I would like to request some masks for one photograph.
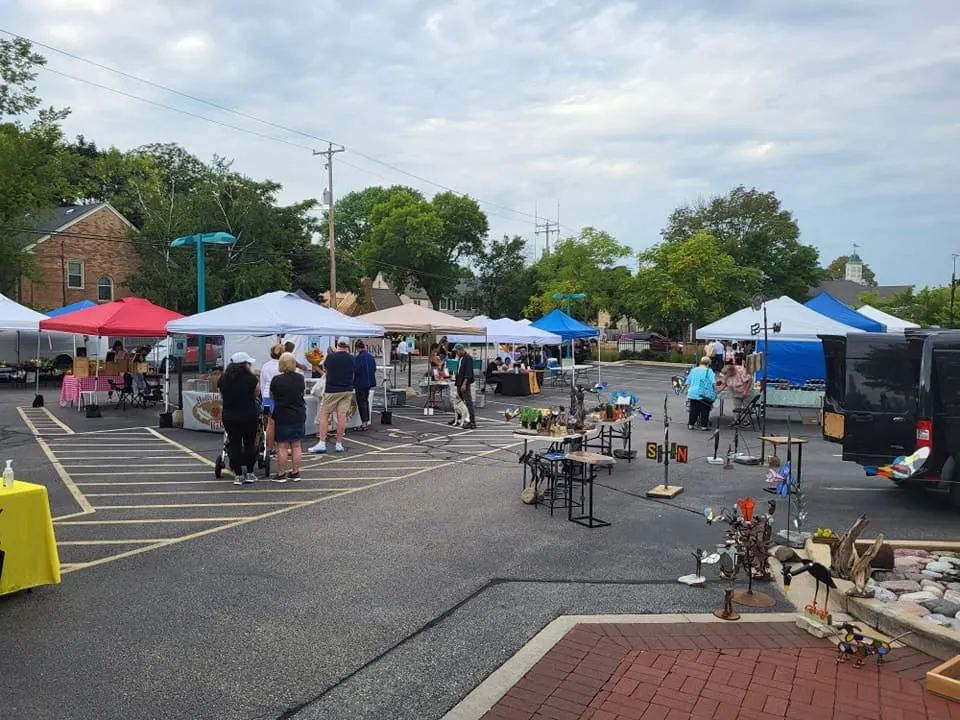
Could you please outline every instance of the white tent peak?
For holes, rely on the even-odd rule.
[[[856,311],[867,317],[883,324],[887,326],[888,331],[893,332],[911,329],[920,328],[918,324],[900,319],[895,316],[873,307],[869,305],[864,305]]]
[[[766,301],[767,321],[770,339],[799,340],[819,340],[818,335],[844,335],[857,330],[818,313],[787,296],[783,296]],[[740,340],[762,339],[763,310],[755,311],[752,307],[748,307],[696,330],[696,339]],[[781,324],[780,333],[774,334],[772,329],[775,323]],[[761,328],[760,335],[753,335],[751,329],[757,326]]]
[[[40,321],[47,319],[47,316],[24,306],[5,296],[0,293],[0,330],[38,331]]]
[[[444,335],[455,334],[459,335],[480,336],[485,335],[485,326],[481,323],[474,323],[422,306],[410,303],[358,316],[361,320],[381,326],[388,332],[405,333],[414,333]]]
[[[360,319],[347,316],[335,310],[304,299],[294,293],[285,291],[273,291],[258,297],[234,303],[168,323],[167,331],[172,334],[222,336],[239,335],[259,336],[296,334],[307,335],[343,335],[351,337],[381,337],[384,333],[383,328]]]
[[[484,324],[486,328],[486,338],[489,343],[552,345],[558,345],[563,343],[563,339],[559,336],[508,318],[490,319],[483,316],[477,316],[470,321],[475,324]],[[471,343],[483,342],[479,337],[462,335],[449,335],[447,341],[451,343]]]

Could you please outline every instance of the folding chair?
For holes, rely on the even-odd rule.
[[[733,419],[730,426],[734,427],[747,428],[754,431],[760,423],[760,418],[762,411],[761,403],[762,399],[761,395],[757,394],[747,403],[739,408],[734,408],[733,413]]]
[[[135,398],[133,383],[133,376],[130,372],[123,373],[123,384],[119,385],[112,380],[109,381],[110,389],[109,394],[116,392],[118,396],[115,409],[126,409],[128,401],[132,405]]]
[[[551,380],[552,384],[559,387],[562,383],[562,373],[561,368],[556,358],[549,358],[545,371],[545,377]]]

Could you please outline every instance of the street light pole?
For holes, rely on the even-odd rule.
[[[552,300],[566,300],[567,315],[569,316],[571,312],[571,300],[576,300],[585,299],[588,297],[586,293],[554,293],[551,297]],[[571,359],[574,366],[576,363],[573,342],[573,337],[570,339]],[[575,384],[575,379],[576,375],[575,371],[571,371],[572,385]],[[598,362],[599,360],[599,343],[598,345]]]

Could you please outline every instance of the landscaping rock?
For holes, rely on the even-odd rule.
[[[921,557],[925,558],[930,557],[930,553],[927,551],[919,549],[901,548],[895,548],[894,553],[895,557],[907,556],[910,557]]]
[[[925,579],[933,579],[929,577],[918,572],[918,573],[904,573],[904,579],[914,581],[918,583]]]
[[[925,587],[921,586],[921,591],[933,593],[937,598],[943,598],[944,591],[938,587],[932,586]]]
[[[946,585],[948,590],[960,591],[960,582],[947,582]]]
[[[938,579],[943,577],[945,575],[941,572],[929,569],[925,569],[921,571],[922,576],[933,579]]]
[[[904,593],[898,598],[902,601],[922,604],[927,601],[934,600],[941,600],[937,596],[932,593],[925,591],[918,591],[916,592]]]
[[[943,599],[948,601],[960,603],[960,591],[947,589],[944,593]]]
[[[937,599],[930,601],[924,601],[919,603],[928,609],[932,613],[953,617],[960,609],[960,604],[941,599]]]
[[[780,563],[789,563],[800,562],[801,559],[797,552],[792,548],[780,545],[773,549],[772,554]]]
[[[947,562],[956,567],[960,567],[960,558],[952,555],[940,555],[939,560],[943,562]]]
[[[884,602],[895,602],[898,598],[896,593],[883,587],[878,586],[871,589],[874,591],[874,599]]]
[[[921,587],[919,583],[911,580],[890,580],[879,582],[880,587],[881,587],[898,594],[914,592],[920,591]]]
[[[927,571],[931,571],[943,574],[944,573],[953,572],[953,566],[950,562],[935,561],[927,564],[925,568]]]
[[[929,614],[929,610],[926,608],[916,603],[900,600],[888,606],[892,612],[899,612],[919,617],[923,617]]]
[[[949,627],[953,625],[951,619],[943,615],[935,613],[933,613],[926,616],[926,620],[934,623],[941,626]]]
[[[921,589],[930,590],[940,590],[937,594],[942,596],[943,592],[946,590],[946,586],[942,583],[931,579],[925,579],[920,582]]]
[[[918,572],[923,569],[927,562],[924,558],[913,556],[902,556],[894,558],[894,569],[904,572]]]

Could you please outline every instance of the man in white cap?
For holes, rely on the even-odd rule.
[[[320,410],[320,418],[317,444],[309,448],[308,452],[316,454],[326,454],[326,439],[330,413],[336,413],[337,420],[335,452],[344,453],[343,440],[354,391],[354,359],[349,351],[350,343],[348,337],[338,337],[336,351],[329,354],[324,362],[326,371],[323,404]]]

